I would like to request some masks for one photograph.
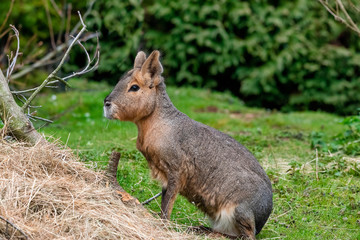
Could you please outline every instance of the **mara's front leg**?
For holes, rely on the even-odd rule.
[[[168,181],[167,186],[162,189],[161,211],[161,218],[164,219],[168,219],[169,221],[173,207],[177,194],[179,191],[179,184],[178,180],[173,178],[169,178]]]

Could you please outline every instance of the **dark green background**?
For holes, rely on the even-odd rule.
[[[88,76],[95,81],[107,81],[114,85],[121,75],[132,66],[134,57],[139,49],[149,53],[156,48],[162,52],[162,60],[164,67],[164,75],[168,84],[179,86],[184,85],[210,88],[222,91],[230,91],[244,100],[247,105],[287,111],[298,110],[322,110],[344,115],[357,113],[360,104],[360,68],[359,37],[334,20],[318,1],[299,0],[289,1],[265,1],[261,0],[249,1],[234,0],[208,1],[172,0],[142,1],[99,0],[95,2],[93,10],[86,20],[89,31],[97,31],[101,33],[101,62],[98,71]],[[50,47],[49,30],[43,0],[26,1],[15,1],[12,14],[8,22],[19,28],[22,38],[22,50],[25,56],[38,49],[48,51]],[[76,10],[86,11],[86,1],[57,1],[60,9],[72,2],[72,26],[78,21]],[[73,70],[75,65],[84,63],[84,57],[79,49],[73,52],[66,70]],[[56,39],[63,21],[48,2]],[[0,20],[5,17],[10,1],[3,1],[0,7]],[[0,41],[2,47],[6,40],[4,36]],[[2,69],[5,65],[7,59],[2,59]],[[357,15],[350,11],[356,22]],[[31,45],[27,41],[35,36]],[[37,45],[41,40],[42,46]]]

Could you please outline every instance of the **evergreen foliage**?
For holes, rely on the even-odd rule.
[[[359,49],[357,37],[352,35],[341,25],[333,21],[326,11],[315,1],[298,0],[294,1],[201,1],[185,1],[177,2],[166,0],[161,0],[149,8],[153,21],[160,24],[150,26],[146,36],[148,48],[161,48],[165,53],[164,65],[168,72],[168,78],[173,83],[188,83],[198,86],[214,87],[220,90],[229,89],[234,93],[241,96],[247,104],[260,107],[276,108],[284,110],[322,109],[343,114],[355,113],[360,101],[360,80],[359,76],[360,64],[360,55],[355,51]]]
[[[126,1],[110,0],[108,1],[97,1],[95,2],[93,14],[89,18],[88,24],[90,29],[95,29],[101,33],[101,60],[96,79],[106,80],[114,84],[118,81],[120,75],[131,68],[137,52],[141,47],[141,42],[143,30],[142,26],[144,22],[144,10],[139,1],[137,0]]]
[[[208,87],[223,91],[227,89],[244,99],[248,105],[285,110],[315,110],[320,109],[341,114],[355,114],[360,101],[360,56],[357,38],[340,24],[333,21],[325,9],[315,1],[298,0],[292,1],[244,1],[232,0],[210,1],[173,1],[169,0],[149,1],[130,1],[122,4],[115,0],[111,0],[97,5],[95,15],[104,36],[102,40],[104,57],[101,71],[114,73],[128,69],[137,49],[147,50],[158,49],[162,50],[166,81],[178,85],[188,84],[199,87]]]
[[[236,0],[202,1],[185,0],[181,1],[161,0],[132,0],[126,1],[108,0],[96,1],[92,13],[86,20],[89,30],[101,32],[101,62],[97,73],[93,78],[97,80],[105,80],[114,84],[124,72],[132,67],[132,62],[138,50],[150,52],[154,49],[159,49],[162,53],[166,82],[175,85],[188,85],[211,88],[222,91],[228,90],[243,99],[248,105],[288,111],[297,110],[323,110],[345,115],[356,114],[360,101],[360,43],[356,35],[334,20],[318,1],[299,0],[289,1],[273,0],[269,1],[261,0],[252,1]],[[20,2],[21,8],[15,6],[9,22],[22,23],[21,34],[29,39],[33,34],[44,41],[43,49],[50,44],[46,15],[42,5],[43,1],[37,0],[30,2]],[[54,18],[53,23],[55,34],[61,24],[61,18],[50,8],[50,12]],[[86,3],[73,2],[73,9],[85,11]],[[79,62],[82,58],[79,51],[71,55],[72,62]],[[9,6],[4,4],[0,8],[4,16]],[[360,20],[359,16],[353,15],[355,21]],[[35,9],[38,14],[28,14]],[[28,54],[24,45],[24,54]],[[22,41],[23,45],[28,41]]]

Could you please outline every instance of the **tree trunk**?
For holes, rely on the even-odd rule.
[[[41,141],[45,141],[44,137],[41,134],[37,132],[28,118],[23,112],[21,108],[17,104],[14,99],[9,88],[8,83],[0,68],[0,117],[4,124],[2,131],[6,134],[10,134],[19,140],[27,142],[33,145]]]

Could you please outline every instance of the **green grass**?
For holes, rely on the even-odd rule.
[[[274,211],[257,239],[360,239],[360,173],[359,158],[352,158],[339,153],[333,154],[319,151],[317,161],[315,150],[310,148],[310,136],[312,131],[323,132],[326,140],[346,129],[339,123],[342,118],[334,115],[318,112],[284,113],[248,108],[239,100],[228,94],[215,93],[205,90],[169,87],[168,92],[175,106],[192,118],[225,132],[232,136],[252,151],[267,172],[273,184],[274,194]],[[130,193],[143,202],[161,190],[160,185],[151,179],[146,160],[136,149],[137,129],[133,123],[106,120],[102,115],[102,103],[111,88],[103,84],[85,84],[74,80],[75,90],[57,94],[50,93],[44,95],[37,100],[44,107],[39,110],[39,115],[55,119],[54,124],[41,128],[42,132],[57,138],[79,153],[80,158],[101,168],[106,167],[110,153],[114,148],[123,154],[118,172],[120,184]],[[206,217],[184,198],[179,196],[176,201],[172,216],[172,220],[185,225],[207,224]],[[160,212],[160,198],[147,206],[154,212]],[[316,162],[318,167],[318,180],[316,176]]]

